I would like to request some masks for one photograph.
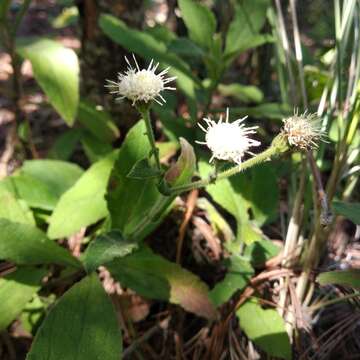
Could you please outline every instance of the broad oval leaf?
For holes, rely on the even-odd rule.
[[[48,97],[50,102],[63,118],[67,124],[71,126],[75,120],[78,107],[79,97],[79,65],[76,53],[71,49],[65,47],[55,41],[47,39],[41,39],[32,42],[26,45],[17,46],[17,51],[23,58],[27,59],[31,62],[35,78]]]
[[[211,11],[206,7],[192,0],[179,0],[179,5],[181,12],[182,17],[185,23],[189,33],[190,38],[195,42],[201,46],[207,48],[211,48],[213,42],[213,38],[216,28],[216,21],[215,17]]]
[[[9,182],[13,185],[14,191],[21,199],[24,199],[29,206],[39,208],[46,210],[53,210],[61,195],[72,186],[73,186],[78,179],[83,174],[83,170],[77,165],[72,163],[58,160],[51,160],[46,159],[42,160],[31,160],[25,161],[19,172],[9,178]]]
[[[48,236],[53,239],[71,235],[83,227],[90,225],[105,217],[108,213],[104,196],[109,176],[114,163],[117,152],[113,152],[112,154],[92,165],[70,189],[62,195],[50,218],[48,232]]]
[[[37,333],[29,353],[26,360],[62,360],[67,359],[78,360],[120,360],[122,351],[122,338],[120,329],[116,319],[116,314],[111,303],[110,299],[105,292],[95,274],[85,278],[75,285],[63,295],[50,312]]]
[[[236,313],[240,323],[239,325],[244,331],[250,340],[252,341],[269,355],[278,357],[284,359],[291,360],[291,346],[289,338],[285,328],[285,324],[283,319],[275,309],[263,309],[255,299],[251,299],[242,305]]]
[[[37,228],[30,225],[14,222],[4,219],[0,219],[0,227],[1,231],[0,238],[0,259],[13,261],[18,264],[40,264],[55,263],[75,267],[81,267],[81,263],[66,250],[47,238],[43,232]]]
[[[160,256],[155,254],[147,247],[142,248],[122,258],[118,258],[111,262],[107,266],[113,277],[123,285],[129,287],[144,297],[163,300],[167,300],[175,304],[178,304],[188,311],[209,319],[215,319],[217,315],[216,311],[209,298],[208,289],[207,285],[198,278],[197,276]]]
[[[33,296],[40,288],[42,279],[45,275],[47,271],[45,270],[32,267],[22,267],[24,268],[19,268],[13,273],[5,277],[0,279],[0,331],[5,329],[21,312],[29,301],[31,300]]]

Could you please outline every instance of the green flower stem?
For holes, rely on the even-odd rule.
[[[231,168],[218,173],[209,175],[206,179],[202,179],[186,184],[178,186],[168,188],[169,195],[177,195],[184,192],[200,188],[205,187],[219,180],[227,178],[254,166],[264,162],[275,156],[280,154],[288,150],[289,148],[284,138],[279,134],[274,140],[269,148],[257,155],[238,165]]]
[[[161,168],[159,154],[159,150],[156,146],[154,134],[151,123],[150,116],[149,106],[139,105],[138,104],[137,108],[145,122],[146,126],[146,133],[148,137],[151,148],[151,155],[154,155],[157,169],[161,171]]]

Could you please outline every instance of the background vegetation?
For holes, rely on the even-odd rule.
[[[311,1],[249,0],[159,0],[153,1],[69,0],[0,1],[0,139],[2,148],[0,167],[0,359],[10,359],[256,359],[355,359],[360,357],[359,330],[360,249],[359,244],[360,207],[358,185],[360,137],[359,131],[360,13],[358,0]],[[265,149],[282,128],[282,120],[298,112],[316,113],[328,138],[315,151],[291,152],[235,176],[177,196],[166,196],[159,191],[157,176],[142,164],[150,151],[145,124],[129,101],[116,102],[103,85],[127,67],[124,57],[134,53],[143,68],[153,59],[163,69],[170,66],[170,76],[177,76],[175,92],[165,92],[166,105],[152,105],[151,118],[162,166],[171,185],[181,185],[213,171],[206,148],[195,143],[205,137],[197,125],[205,115],[217,119],[229,106],[231,121],[248,115],[247,124],[259,126],[257,138]]]

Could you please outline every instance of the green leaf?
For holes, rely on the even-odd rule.
[[[265,262],[279,254],[280,250],[280,247],[273,244],[270,240],[262,239],[262,240],[254,242],[246,247],[244,254],[244,256],[248,258],[252,265],[255,267],[264,266]]]
[[[75,183],[82,174],[83,170],[78,165],[58,160],[29,160],[24,162],[24,164],[18,173],[10,178],[19,197],[25,200],[29,206],[48,210],[52,210],[55,206],[62,194]]]
[[[137,161],[131,169],[127,176],[128,178],[137,179],[148,179],[157,178],[161,175],[161,171],[154,167],[150,165],[148,158],[145,158],[138,161]]]
[[[54,19],[51,22],[52,26],[56,29],[61,29],[74,24],[76,23],[79,17],[79,13],[78,8],[77,6],[70,6],[72,7],[67,7],[63,9],[61,13]]]
[[[4,218],[15,222],[24,223],[34,225],[35,223],[32,212],[31,212],[26,203],[22,200],[16,198],[11,192],[7,191],[4,187],[0,187],[0,218]]]
[[[81,229],[96,222],[105,217],[108,213],[106,203],[104,196],[106,191],[109,176],[114,163],[117,152],[113,153],[91,166],[71,188],[62,195],[50,218],[48,232],[48,236],[53,239],[68,236],[73,234]]]
[[[2,0],[0,3],[0,22],[1,22],[6,18],[8,10],[11,4],[11,0]],[[0,26],[2,25],[1,23]]]
[[[21,312],[32,298],[35,293],[40,289],[42,278],[46,275],[46,270],[35,268],[18,268],[15,272],[5,277],[0,279],[0,331],[5,329]]]
[[[41,39],[32,42],[29,44],[17,47],[18,53],[24,58],[30,60],[35,78],[47,96],[50,102],[63,118],[69,126],[73,125],[75,120],[78,107],[79,97],[79,65],[77,55],[72,49],[66,48],[59,43],[48,39]]]
[[[286,104],[270,103],[264,103],[258,106],[250,107],[233,107],[231,110],[232,115],[237,117],[248,116],[261,119],[265,118],[268,119],[273,119],[280,120],[292,114],[293,110]]]
[[[278,177],[273,165],[264,163],[251,169],[251,190],[249,198],[247,198],[251,206],[255,221],[259,226],[271,222],[278,216],[279,210],[279,196],[278,183],[277,181]],[[243,196],[247,197],[246,192]]]
[[[254,271],[249,262],[242,259],[238,256],[232,256],[229,260],[228,271],[223,280],[217,283],[210,293],[210,297],[213,303],[217,306],[219,306],[228,301],[235,292],[244,289],[247,285],[249,281],[254,273]]]
[[[13,222],[5,219],[0,219],[0,227],[1,231],[0,238],[0,259],[13,261],[18,264],[27,264],[25,265],[40,264],[55,263],[67,266],[80,267],[81,265],[76,258],[75,258],[66,250],[47,238],[45,234],[37,228],[30,225]]]
[[[118,258],[111,262],[107,266],[113,277],[123,285],[129,287],[142,296],[154,299],[166,300],[172,303],[181,305],[184,309],[188,311],[209,319],[214,319],[216,316],[216,311],[209,299],[207,286],[196,276],[190,272],[152,252],[149,248],[144,247],[122,258]]]
[[[68,160],[73,153],[80,139],[82,133],[80,129],[70,129],[60,135],[52,146],[47,156],[48,158],[60,160]]]
[[[108,206],[111,216],[112,228],[120,231],[126,239],[131,239],[137,242],[140,241],[156,227],[163,219],[171,208],[175,196],[163,196],[159,191],[157,185],[158,181],[154,179],[144,179],[140,180],[127,177],[134,164],[148,156],[151,150],[148,139],[146,135],[146,129],[144,121],[139,121],[128,133],[120,149],[119,154],[109,181],[109,188],[107,196]],[[178,160],[178,165],[173,165],[178,171],[171,176],[171,184],[179,185],[189,181],[192,175],[191,150],[188,145]],[[190,160],[187,164],[186,159]],[[182,144],[186,142],[181,140]]]
[[[213,38],[216,28],[216,21],[215,17],[211,11],[206,7],[192,0],[179,0],[178,2],[181,12],[182,17],[188,30],[190,38],[201,46],[205,48],[210,48],[212,44]]]
[[[193,147],[183,138],[180,137],[181,153],[176,163],[167,171],[165,175],[165,179],[171,186],[175,186],[183,184],[189,181],[192,177],[195,171],[196,167],[196,159]]]
[[[332,203],[334,211],[337,215],[341,215],[348,219],[349,219],[355,224],[360,225],[360,203],[350,203],[335,201]]]
[[[269,5],[269,0],[255,0],[249,1],[239,0],[235,10],[235,15],[227,33],[226,38],[225,55],[233,57],[249,49],[268,41],[268,37],[264,36],[259,33],[266,20],[266,12]]]
[[[110,15],[101,15],[99,24],[104,33],[117,43],[121,45],[131,52],[133,52],[143,57],[149,61],[153,59],[160,62],[160,66],[163,68],[170,66],[169,73],[173,76],[177,76],[176,85],[180,89],[185,93],[185,95],[194,100],[195,98],[195,94],[194,81],[200,83],[194,76],[187,64],[173,53],[168,51],[166,44],[151,36],[150,34],[129,28],[124,22]]]
[[[245,227],[249,221],[248,208],[248,204],[242,194],[248,187],[248,185],[244,174],[240,174],[230,179],[224,179],[217,182],[206,187],[206,191],[211,195],[212,199],[226,210],[232,215],[233,215],[237,222],[237,226],[238,240],[242,240],[246,242],[251,242],[247,237],[243,238]],[[207,174],[212,171],[210,165],[204,162],[199,162],[200,174]]]
[[[186,57],[197,58],[201,59],[205,54],[204,50],[187,38],[177,38],[172,41],[168,46],[168,51],[174,52],[180,56]]]
[[[291,345],[285,327],[284,321],[275,309],[263,309],[254,298],[243,304],[236,313],[240,323],[240,326],[244,331],[250,340],[252,341],[269,355],[278,357],[284,359],[291,359]]]
[[[85,359],[90,360],[117,360],[121,359],[122,347],[122,336],[116,319],[117,317],[109,297],[107,296],[95,274],[88,276],[68,290],[56,304],[50,312],[37,333],[29,353],[26,360],[61,360],[68,359],[81,360]]]
[[[77,117],[79,122],[99,140],[105,142],[111,142],[118,138],[120,134],[119,130],[108,112],[106,112],[103,108],[92,103],[88,101],[83,100],[79,102],[79,107]]]
[[[360,270],[358,269],[352,269],[354,270],[333,271],[321,273],[317,278],[318,281],[321,285],[334,284],[344,285],[355,288],[360,288]]]
[[[84,255],[83,261],[86,271],[90,273],[95,270],[101,265],[103,265],[118,257],[122,257],[129,254],[137,248],[137,244],[133,242],[130,242],[124,239],[120,232],[116,231],[111,231],[111,232],[97,236],[94,240],[91,241]]]
[[[108,155],[113,151],[113,147],[107,142],[100,140],[87,130],[83,130],[81,136],[81,142],[85,153],[91,163],[97,162],[103,158]]]
[[[243,102],[249,103],[250,102],[260,103],[263,99],[263,93],[258,87],[254,86],[247,86],[235,83],[236,84],[219,84],[218,88],[220,92],[223,96],[231,96]]]

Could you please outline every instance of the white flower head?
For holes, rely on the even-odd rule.
[[[298,112],[296,111],[293,116],[283,119],[284,126],[283,127],[282,132],[286,137],[288,141],[289,145],[297,148],[301,150],[307,150],[317,148],[320,140],[324,141],[325,134],[322,129],[321,120],[314,114],[307,114],[306,110],[303,114],[298,115]]]
[[[154,63],[152,59],[147,69],[140,69],[140,68],[134,55],[133,56],[135,67],[134,69],[126,57],[125,58],[129,68],[123,73],[118,73],[118,82],[107,80],[108,84],[105,86],[112,89],[111,94],[121,95],[115,99],[117,100],[126,98],[132,101],[133,106],[137,102],[143,102],[147,103],[153,100],[161,105],[166,102],[161,93],[164,90],[176,90],[172,87],[166,86],[168,83],[176,79],[176,77],[166,77],[169,70],[169,67],[157,74],[155,73],[160,63]]]
[[[210,162],[215,158],[223,160],[228,160],[240,164],[245,154],[248,153],[253,155],[249,150],[250,147],[262,145],[259,141],[250,138],[249,135],[256,133],[257,126],[251,127],[247,127],[242,123],[247,117],[242,118],[229,123],[229,109],[227,109],[225,122],[224,123],[221,114],[219,121],[217,122],[208,118],[203,118],[208,127],[206,129],[200,124],[197,125],[206,133],[205,142],[201,142],[197,141],[197,143],[206,145],[212,152],[212,156]]]

